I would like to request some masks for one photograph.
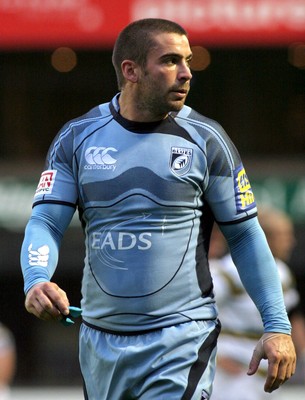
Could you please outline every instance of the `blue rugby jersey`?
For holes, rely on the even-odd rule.
[[[114,331],[136,331],[153,329],[193,319],[215,318],[217,314],[214,302],[213,288],[207,260],[207,253],[212,224],[214,219],[221,224],[229,224],[251,218],[256,215],[256,206],[251,187],[237,151],[223,129],[214,121],[202,116],[188,106],[159,122],[141,123],[126,120],[119,115],[118,94],[111,102],[99,105],[83,116],[66,124],[54,139],[47,157],[46,169],[42,174],[34,199],[34,206],[43,203],[55,203],[78,207],[85,234],[86,252],[82,290],[83,320],[96,326]]]

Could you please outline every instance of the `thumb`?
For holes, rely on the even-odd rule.
[[[247,373],[247,375],[251,375],[255,374],[258,369],[260,362],[262,358],[263,357],[259,358],[258,359],[256,351],[254,350],[249,366]]]
[[[248,375],[252,375],[255,374],[258,369],[260,362],[264,357],[264,351],[263,347],[264,335],[263,336],[259,341],[256,346],[253,352],[253,353],[249,366],[247,373]]]
[[[267,358],[265,353],[264,344],[270,340],[274,339],[275,338],[281,334],[270,332],[268,333],[264,333],[257,344],[253,352],[252,359],[251,359],[247,373],[248,375],[252,375],[256,373],[257,370],[262,359],[266,359]]]

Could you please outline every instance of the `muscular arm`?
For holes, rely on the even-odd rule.
[[[261,360],[263,358],[268,360],[268,373],[264,388],[266,392],[271,392],[275,390],[294,374],[296,365],[296,358],[293,343],[290,335],[291,329],[284,303],[280,281],[274,260],[262,230],[256,218],[234,225],[221,227],[221,229],[227,239],[233,259],[245,288],[253,300],[261,314],[264,326],[265,333],[260,340],[254,350],[249,366],[248,374],[253,375],[257,370]]]
[[[244,287],[256,305],[262,317],[265,332],[278,332],[290,334],[291,328],[287,315],[282,294],[282,290],[277,268],[273,257],[268,245],[263,231],[258,222],[257,218],[254,218],[237,224],[221,226],[221,229],[228,242],[233,260],[237,268]]]
[[[24,288],[26,295],[26,300],[25,305],[27,310],[42,319],[61,319],[61,313],[65,314],[69,313],[68,309],[69,303],[65,292],[59,288],[56,284],[50,282],[52,276],[57,266],[59,250],[63,235],[69,224],[75,211],[74,208],[65,205],[53,204],[42,204],[34,207],[31,217],[27,225],[21,251],[21,265],[24,278]]]

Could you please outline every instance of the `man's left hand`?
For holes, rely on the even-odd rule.
[[[270,332],[264,334],[259,341],[254,350],[252,358],[249,365],[248,375],[252,375],[255,374],[262,359],[268,359],[268,373],[264,388],[265,392],[270,393],[277,389],[295,373],[296,363],[296,355],[294,345],[290,335]]]

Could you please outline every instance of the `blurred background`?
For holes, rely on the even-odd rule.
[[[12,384],[16,394],[21,387],[26,400],[26,388],[50,386],[79,388],[82,383],[78,365],[78,323],[68,329],[58,324],[43,323],[25,312],[24,305],[23,283],[19,263],[19,256],[25,224],[30,214],[33,195],[44,164],[44,157],[54,136],[65,122],[84,113],[96,105],[110,100],[117,91],[116,78],[111,62],[111,49],[117,34],[128,23],[141,17],[160,17],[174,20],[187,28],[194,53],[192,88],[187,103],[201,113],[220,122],[239,149],[258,202],[275,206],[287,212],[295,224],[297,243],[290,264],[296,279],[302,302],[302,309],[305,314],[305,41],[305,0],[226,0],[114,0],[110,2],[93,0],[0,0],[0,301],[0,320],[13,334],[17,352],[17,365]],[[58,267],[54,279],[68,294],[72,305],[79,305],[84,250],[83,237],[76,218],[65,236]]]

